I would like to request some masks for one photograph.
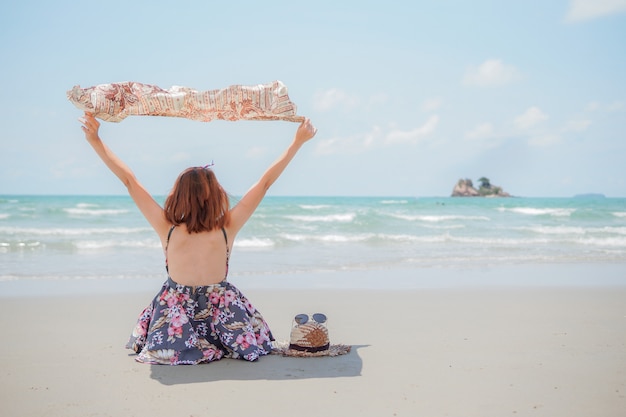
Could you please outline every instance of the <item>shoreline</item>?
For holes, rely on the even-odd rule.
[[[237,274],[236,270],[230,273],[229,280],[241,289],[296,290],[321,289],[340,290],[350,289],[355,290],[412,290],[446,288],[474,288],[599,287],[626,287],[626,262],[600,263],[581,263],[505,264],[438,267],[406,267],[317,271],[277,274]],[[49,280],[25,278],[0,282],[0,299],[8,297],[83,295],[95,294],[156,293],[167,278],[164,273],[162,277],[150,278],[92,279],[67,279]]]

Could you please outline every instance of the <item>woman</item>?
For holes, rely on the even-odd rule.
[[[307,118],[299,127],[292,142],[279,158],[274,162],[233,208],[229,207],[228,196],[217,180],[213,171],[207,167],[191,167],[181,173],[162,208],[138,181],[131,170],[101,140],[98,133],[100,124],[90,112],[80,119],[86,139],[106,165],[124,184],[139,209],[159,236],[165,255],[168,278],[154,300],[141,314],[127,346],[137,352],[139,362],[158,364],[195,364],[217,360],[227,357],[253,361],[271,352],[273,338],[271,331],[261,315],[241,292],[226,280],[230,253],[236,236],[261,202],[267,191],[282,173],[304,143],[314,137],[316,129]]]

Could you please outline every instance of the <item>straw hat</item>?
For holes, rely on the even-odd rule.
[[[320,313],[316,313],[312,315],[302,314],[295,316],[293,325],[291,330],[289,343],[275,343],[275,353],[285,356],[302,357],[335,356],[349,353],[352,347],[340,344],[332,345],[330,343],[328,329],[326,325],[326,316]]]

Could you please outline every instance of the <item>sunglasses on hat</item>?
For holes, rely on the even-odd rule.
[[[324,324],[327,320],[327,316],[321,313],[316,313],[311,316],[311,317],[308,315],[303,313],[295,316],[294,319],[295,322],[300,325],[307,323],[311,319],[315,322],[319,324]]]

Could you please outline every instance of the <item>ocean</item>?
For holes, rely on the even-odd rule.
[[[626,264],[626,198],[547,198],[289,197],[271,196],[266,198],[237,238],[231,261],[230,278],[285,276],[295,279],[308,273],[338,272],[333,279],[357,275],[361,271],[380,271],[393,269],[460,268],[500,265],[567,264]],[[156,235],[127,196],[0,196],[0,282],[30,280],[43,281],[76,280],[165,279],[164,257]]]

